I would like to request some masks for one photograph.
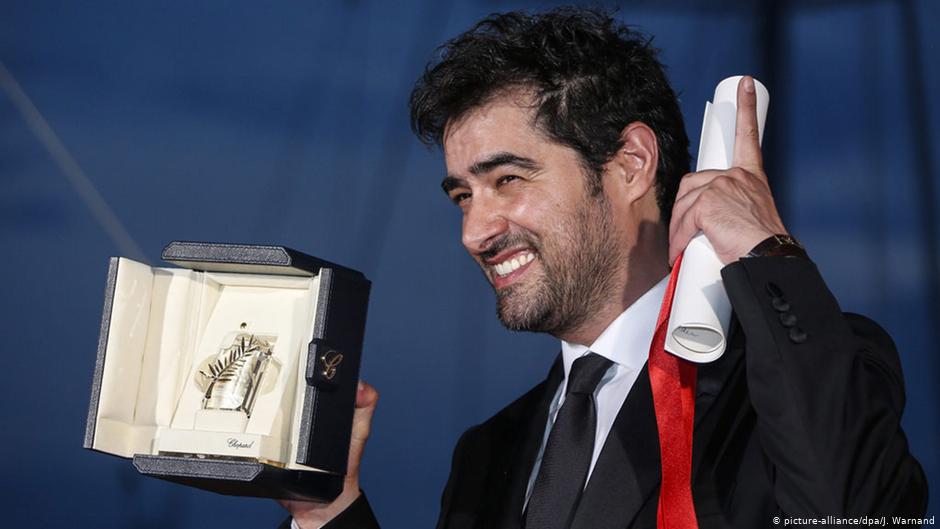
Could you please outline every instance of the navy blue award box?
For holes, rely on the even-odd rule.
[[[110,260],[85,436],[84,447],[130,459],[141,474],[225,494],[328,502],[341,492],[345,473],[371,282],[362,273],[280,246],[227,244],[177,241],[166,246],[161,258],[177,267],[156,268],[123,257]]]

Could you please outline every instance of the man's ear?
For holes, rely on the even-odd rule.
[[[605,166],[605,171],[611,178],[613,187],[612,191],[631,202],[635,201],[643,197],[654,188],[656,172],[658,164],[658,150],[656,136],[650,127],[641,122],[632,122],[625,127],[621,134],[622,146],[615,155]]]

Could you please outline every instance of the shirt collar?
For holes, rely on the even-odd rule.
[[[639,298],[614,320],[609,325],[590,346],[562,341],[562,352],[565,378],[567,378],[574,360],[589,352],[593,352],[629,369],[639,371],[647,360],[659,312],[668,282],[669,275],[668,274]]]

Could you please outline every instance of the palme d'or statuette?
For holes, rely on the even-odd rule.
[[[242,323],[240,327],[242,331],[237,334],[230,346],[222,348],[214,360],[210,360],[207,366],[198,373],[197,379],[200,389],[205,391],[202,408],[206,410],[220,410],[241,411],[250,417],[259,388],[266,370],[271,362],[273,351],[271,343],[249,332],[244,332],[248,324]]]

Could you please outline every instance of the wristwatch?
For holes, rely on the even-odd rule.
[[[762,241],[753,248],[744,258],[763,257],[781,256],[790,257],[798,257],[809,258],[803,246],[794,238],[787,234],[775,234]]]

